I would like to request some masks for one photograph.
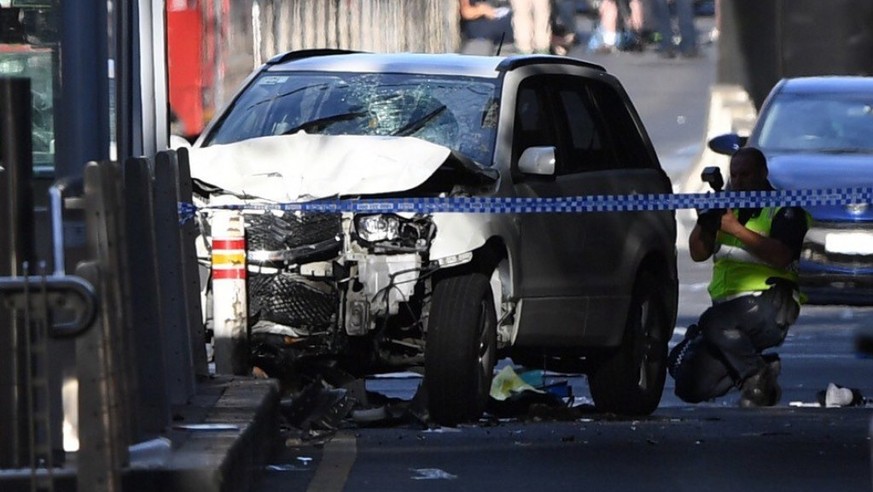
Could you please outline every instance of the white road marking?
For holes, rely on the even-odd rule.
[[[307,489],[307,492],[337,492],[342,491],[344,487],[356,458],[356,439],[353,433],[341,432],[325,444],[322,457],[315,474]]]

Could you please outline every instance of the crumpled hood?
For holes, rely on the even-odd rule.
[[[235,194],[281,202],[303,201],[347,195],[362,195],[401,192],[415,187],[426,181],[453,154],[449,148],[411,137],[311,135],[301,132],[293,135],[260,137],[229,144],[190,149],[191,174],[193,178]],[[462,170],[472,171],[469,165],[461,165]]]

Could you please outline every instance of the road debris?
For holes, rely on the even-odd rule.
[[[437,479],[449,480],[456,479],[457,476],[446,472],[437,468],[423,468],[421,469],[411,469],[409,470],[419,475],[410,477],[414,480],[439,480]]]
[[[817,392],[817,400],[820,406],[829,408],[836,407],[859,406],[864,405],[864,398],[858,389],[844,387],[833,383],[829,383],[827,389]]]

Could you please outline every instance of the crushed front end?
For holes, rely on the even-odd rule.
[[[429,266],[428,252],[436,230],[428,215],[365,214],[308,212],[269,212],[246,214],[249,280],[249,319],[251,330],[252,363],[274,377],[289,378],[310,370],[322,371],[326,364],[354,374],[404,369],[423,365],[426,304],[430,294],[429,274],[435,267]]]

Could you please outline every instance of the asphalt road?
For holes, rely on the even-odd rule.
[[[776,408],[741,409],[736,406],[737,392],[701,405],[688,405],[676,398],[669,377],[660,408],[649,418],[633,420],[582,412],[569,420],[495,421],[450,429],[425,430],[409,423],[392,427],[344,429],[329,439],[303,442],[291,436],[281,448],[257,490],[428,491],[432,490],[511,491],[579,490],[686,491],[798,491],[813,490],[866,491],[871,489],[870,427],[873,407],[823,408],[817,405],[817,394],[833,382],[873,398],[873,359],[858,358],[851,348],[855,329],[873,324],[873,309],[841,306],[806,306],[779,352],[783,361],[783,398]],[[650,133],[663,165],[676,181],[691,164],[702,148],[709,86],[714,82],[714,48],[706,47],[703,59],[660,60],[652,53],[581,56],[604,65],[623,81]],[[692,264],[680,238],[680,305],[674,344],[707,306],[708,264]],[[393,396],[410,397],[420,380],[411,378],[368,381],[368,388]],[[582,403],[589,393],[584,377],[554,377],[568,382]]]

